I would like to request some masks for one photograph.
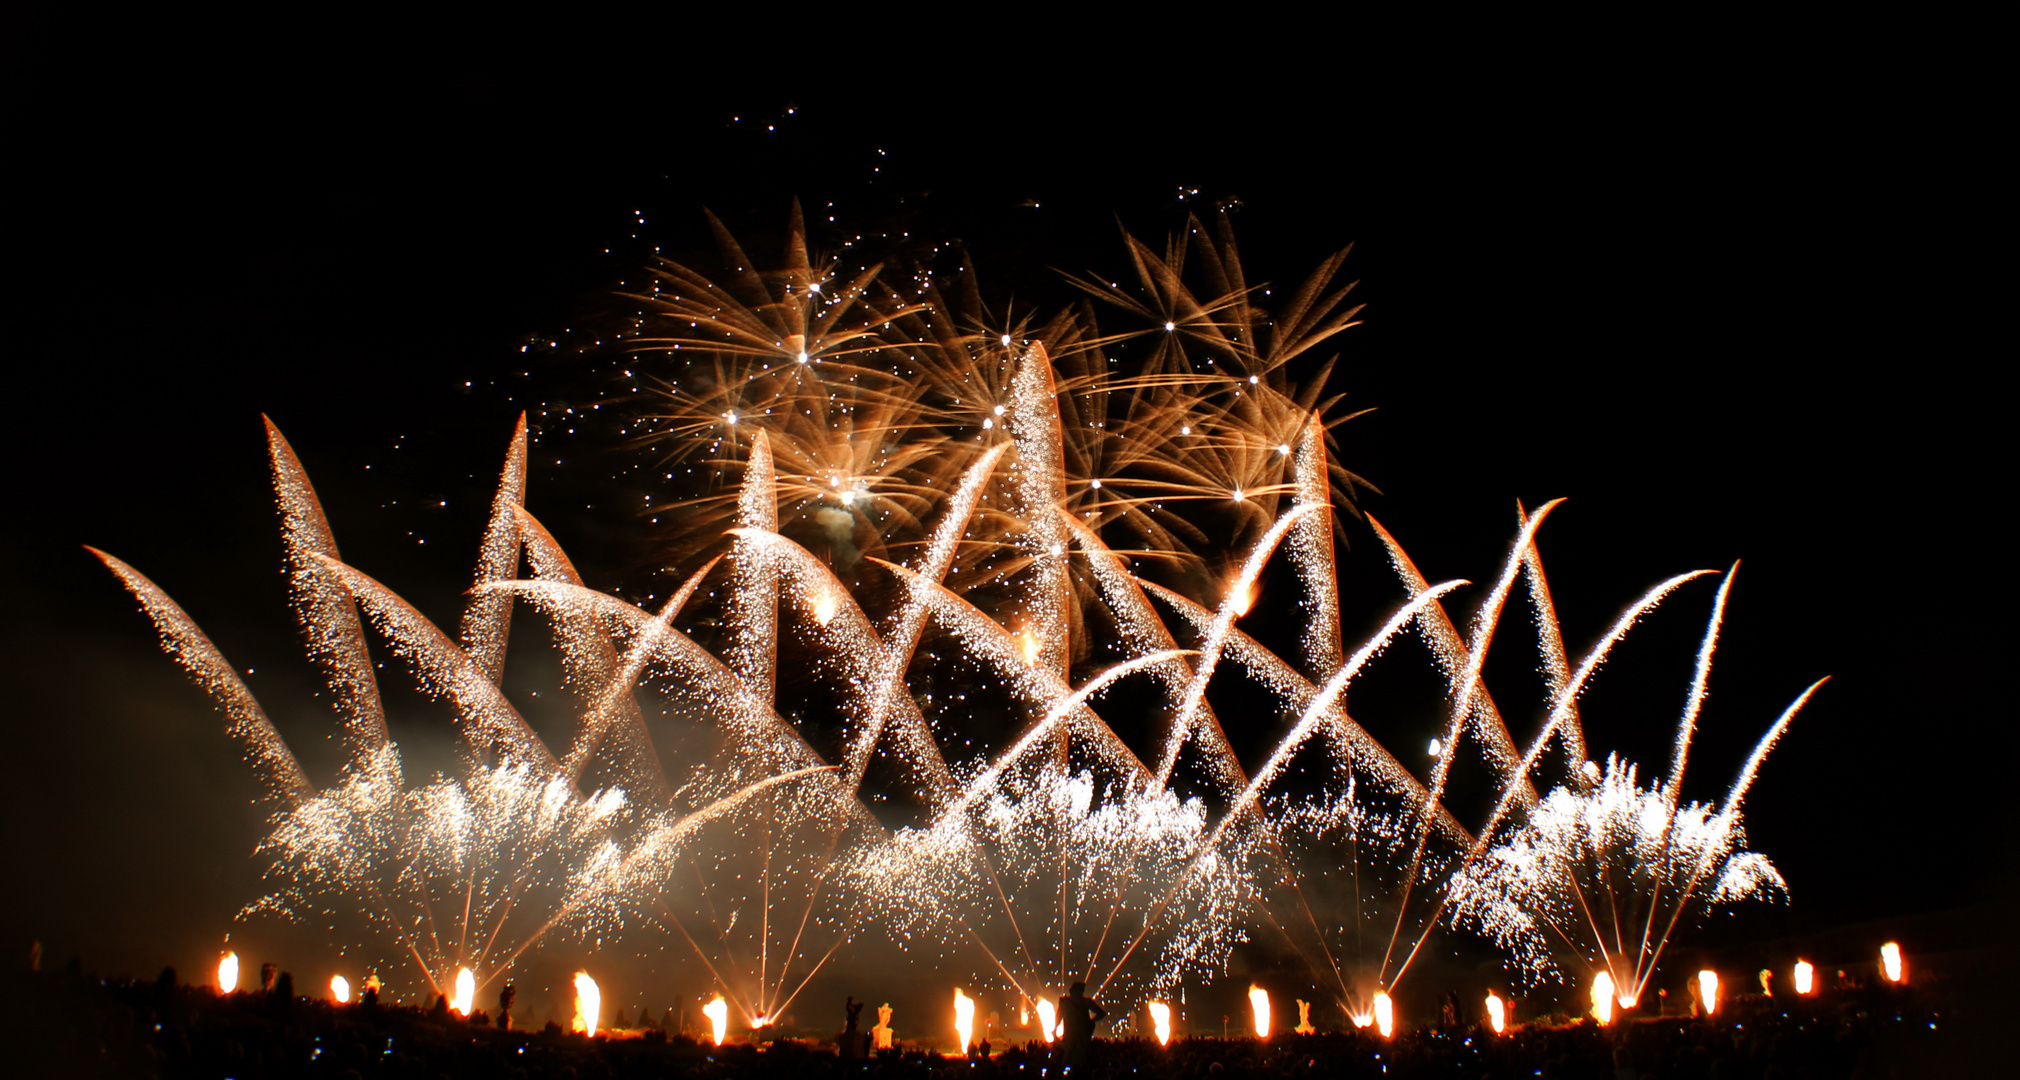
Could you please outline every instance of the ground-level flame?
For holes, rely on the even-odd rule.
[[[1882,966],[1885,977],[1889,982],[1898,983],[1904,981],[1905,969],[1903,958],[1899,944],[1891,941],[1884,944],[1881,949]]]
[[[1057,1017],[1055,1004],[1049,1000],[1041,998],[1035,1004],[1035,1009],[1038,1015],[1041,1029],[1041,1034],[1045,1043],[1049,1044],[1053,1042],[1057,1034]]]
[[[227,951],[220,959],[217,970],[217,986],[220,993],[229,994],[236,989],[239,977],[239,959],[235,951]]]
[[[1386,991],[1378,990],[1373,996],[1372,1002],[1374,1023],[1383,1038],[1389,1038],[1393,1036],[1395,1021],[1393,1001]]]
[[[725,1040],[727,1032],[729,1008],[727,1002],[718,995],[703,1007],[702,1012],[709,1019],[711,1026],[711,1036],[715,1046],[721,1046]]]
[[[1265,1039],[1269,1037],[1271,1022],[1271,1005],[1269,996],[1266,990],[1252,985],[1248,992],[1248,998],[1252,1009],[1254,1030],[1258,1038]]]
[[[1793,984],[1797,995],[1807,995],[1813,992],[1814,984],[1814,967],[1809,962],[1800,959],[1796,962],[1793,972]]]
[[[1697,984],[1704,1013],[1708,1016],[1716,1013],[1718,1005],[1719,981],[1717,974],[1710,970],[1701,970],[1697,975]]]
[[[1156,1038],[1160,1046],[1168,1045],[1172,1032],[1171,1009],[1168,1003],[1152,1001],[1147,1005]]]
[[[1505,1031],[1506,1023],[1506,1006],[1503,1000],[1495,992],[1490,991],[1486,998],[1486,1009],[1489,1023],[1493,1031],[1498,1034]]]
[[[343,975],[334,975],[330,981],[330,986],[332,998],[337,1004],[344,1004],[349,1002],[351,994],[350,984]]]
[[[450,1003],[450,1008],[457,1013],[467,1017],[473,1011],[476,987],[474,972],[469,967],[462,967],[458,972],[454,986],[454,993]]]
[[[1590,1013],[1601,1025],[1609,1025],[1613,1017],[1616,997],[1615,986],[1610,972],[1602,969],[1595,977],[1589,991]]]
[[[960,1052],[965,1056],[969,1047],[973,1045],[973,1032],[975,1008],[974,1000],[967,996],[961,988],[955,988],[954,993],[954,1025],[959,1041]]]
[[[571,1029],[593,1037],[596,1033],[601,1011],[600,987],[587,972],[577,972],[574,979],[576,1010]]]

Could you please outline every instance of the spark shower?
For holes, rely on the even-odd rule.
[[[220,705],[271,801],[270,891],[244,910],[310,919],[358,909],[438,993],[467,969],[489,987],[531,949],[618,937],[688,957],[752,1027],[770,1023],[835,958],[923,945],[956,985],[986,986],[1036,1008],[1081,979],[1109,999],[1170,1001],[1259,935],[1297,956],[1346,1021],[1367,1026],[1437,932],[1479,931],[1526,981],[1605,975],[1630,1007],[1689,914],[1785,887],[1765,857],[1742,850],[1741,805],[1761,762],[1816,685],[1773,722],[1719,804],[1683,803],[1680,789],[1734,575],[1719,581],[1663,781],[1644,788],[1626,761],[1593,762],[1580,721],[1580,696],[1627,630],[1707,570],[1673,576],[1635,600],[1585,657],[1566,653],[1536,536],[1556,503],[1517,512],[1515,540],[1485,583],[1427,581],[1394,537],[1353,503],[1359,479],[1338,465],[1328,360],[1299,383],[1290,374],[1355,321],[1338,253],[1286,294],[1246,281],[1228,222],[1190,224],[1161,250],[1127,239],[1128,277],[1069,276],[1085,297],[1048,318],[984,305],[973,266],[899,273],[812,257],[796,209],[781,263],[764,273],[718,223],[723,277],[660,261],[620,336],[629,365],[611,410],[661,486],[642,494],[638,521],[682,580],[654,609],[589,586],[527,505],[528,423],[513,432],[460,623],[453,635],[342,557],[309,479],[277,427],[266,428],[293,608],[330,690],[347,757],[335,777],[310,778],[227,660],[172,600],[132,566],[95,549],[152,618],[165,648]],[[1442,729],[1428,767],[1408,767],[1349,713],[1350,690],[1404,637],[1420,641],[1446,691]],[[501,689],[515,604],[545,616],[578,707],[567,745],[548,746]],[[455,775],[410,777],[386,722],[374,648],[400,660],[422,691],[453,706],[462,753]],[[1507,610],[1527,606],[1547,690],[1539,732],[1519,745],[1482,672]],[[1382,546],[1398,589],[1367,640],[1342,635],[1334,531],[1359,516]],[[1455,817],[1453,765],[1464,754],[1485,763],[1484,818]],[[1217,712],[1215,692],[1236,681],[1273,708]],[[656,712],[710,734],[670,741]],[[1120,310],[1126,329],[1101,328],[1096,303]]]

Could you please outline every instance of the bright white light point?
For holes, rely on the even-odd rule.
[[[984,430],[988,430],[993,429],[994,423],[993,418],[985,418],[982,427],[983,425]]]
[[[1167,331],[1171,331],[1175,330],[1175,323],[1171,321],[1166,321],[1163,328]]]
[[[1793,982],[1797,995],[1807,995],[1812,992],[1814,985],[1814,967],[1809,962],[1799,959],[1795,965],[1793,972]]]
[[[1010,335],[1005,334],[1001,336],[1000,341],[1002,346],[1007,347],[1011,345],[1011,339]]]
[[[1237,502],[1245,500],[1245,495],[1242,489],[1236,487],[1231,494],[1231,498]]]
[[[1190,426],[1181,426],[1181,435],[1188,435],[1192,432]]]
[[[997,416],[1002,416],[1005,412],[1005,406],[999,404],[993,407],[993,413]]]
[[[473,1009],[476,985],[474,974],[470,968],[462,967],[458,972],[455,982],[454,994],[450,1004],[451,1009],[459,1014],[467,1017]]]
[[[1386,1039],[1392,1037],[1394,1029],[1394,1011],[1392,999],[1385,991],[1378,990],[1374,995],[1372,1001],[1374,1022],[1381,1036]]]
[[[1063,545],[1055,543],[1050,546],[1049,551],[1052,556],[1058,556],[1063,554]]]
[[[809,362],[809,354],[804,351],[800,351],[797,355],[797,363],[805,364]]]
[[[1251,375],[1248,380],[1251,385],[1257,385],[1259,382],[1259,376]]]
[[[726,1038],[729,1011],[727,1002],[718,995],[703,1007],[702,1012],[710,1020],[713,1043],[717,1046],[721,1046]]]
[[[1443,751],[1442,741],[1438,738],[1433,737],[1429,743],[1428,752],[1431,756],[1436,757],[1440,756]]]
[[[1090,480],[1090,487],[1093,489],[1097,489],[1101,488],[1102,484],[1101,480],[1098,478]]]
[[[844,505],[853,506],[856,500],[856,492],[852,489],[841,491],[840,497]]]
[[[817,283],[814,283],[809,285],[809,290],[811,293],[818,294],[822,292],[821,285]]]
[[[1171,1034],[1171,1012],[1169,1004],[1155,1001],[1146,1003],[1151,1017],[1156,1038],[1160,1046],[1168,1045]]]
[[[1239,583],[1231,595],[1230,599],[1238,615],[1246,615],[1253,601],[1253,595],[1251,586]]]
[[[828,625],[839,607],[839,598],[831,591],[824,589],[816,596],[813,607],[814,613],[817,623],[823,626]]]
[[[738,416],[734,411],[723,413],[725,421],[734,426],[738,421]]]
[[[340,1004],[348,1003],[350,999],[350,986],[348,981],[342,974],[331,977],[330,987],[333,1000]]]
[[[1287,456],[1290,452],[1290,447],[1286,444],[1278,444],[1277,451],[1280,456]]]
[[[1258,1038],[1267,1039],[1270,1031],[1271,1015],[1271,1004],[1267,990],[1252,985],[1248,992],[1248,998],[1251,1006],[1254,1030]]]
[[[229,994],[236,989],[239,976],[239,959],[234,951],[228,951],[221,957],[217,970],[217,987],[221,993]]]

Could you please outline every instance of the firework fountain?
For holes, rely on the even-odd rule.
[[[1761,761],[1810,692],[1776,722],[1718,808],[1680,804],[1681,778],[1732,576],[1720,586],[1665,785],[1644,791],[1629,764],[1588,760],[1576,702],[1626,630],[1697,573],[1651,589],[1575,666],[1566,655],[1535,537],[1555,503],[1518,515],[1518,534],[1464,633],[1443,605],[1465,582],[1428,582],[1389,532],[1369,519],[1402,588],[1396,607],[1371,637],[1350,649],[1341,631],[1334,535],[1360,481],[1333,462],[1338,399],[1321,397],[1330,363],[1296,386],[1287,367],[1354,323],[1336,255],[1266,313],[1242,271],[1231,232],[1194,222],[1161,252],[1129,239],[1133,280],[1071,279],[1144,328],[1104,333],[1088,301],[1041,324],[982,304],[972,269],[891,279],[812,258],[796,210],[782,266],[764,273],[718,224],[727,279],[663,261],[622,338],[632,355],[625,433],[652,462],[710,479],[644,515],[685,577],[655,611],[589,587],[525,503],[528,427],[514,432],[456,638],[341,558],[308,478],[278,430],[267,427],[294,606],[336,701],[348,758],[332,784],[313,783],[224,658],[168,596],[125,563],[99,552],[153,619],[169,652],[219,701],[273,799],[275,891],[249,908],[301,916],[345,902],[363,907],[441,993],[469,994],[554,933],[657,933],[699,962],[750,1027],[768,1024],[865,925],[940,943],[972,967],[963,985],[995,987],[1042,1017],[1070,981],[1163,1006],[1259,931],[1292,950],[1356,1025],[1392,1029],[1392,991],[1440,924],[1480,929],[1538,978],[1567,958],[1604,973],[1629,1004],[1687,910],[1780,886],[1765,858],[1738,851],[1740,803]],[[1426,776],[1410,771],[1347,712],[1348,692],[1392,642],[1410,635],[1430,646],[1451,710]],[[511,612],[521,602],[547,616],[582,712],[569,746],[550,751],[500,691]],[[459,774],[410,784],[379,701],[368,624],[429,693],[455,706],[464,753]],[[1518,747],[1481,671],[1518,581],[1526,586],[1548,683],[1547,720],[1527,750]],[[1209,697],[1229,672],[1272,697],[1284,731],[1250,768]],[[662,760],[636,695],[651,679],[720,738],[694,760]],[[1289,578],[1303,619],[1288,659],[1243,629],[1265,584]],[[1491,814],[1471,828],[1448,809],[1454,757],[1477,748],[1493,779]],[[1155,701],[1150,724],[1104,719],[1100,700],[1119,686]],[[1554,745],[1567,776],[1539,795],[1539,770]],[[1287,782],[1316,747],[1327,765],[1320,781]]]

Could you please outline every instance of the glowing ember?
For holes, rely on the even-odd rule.
[[[1613,1017],[1616,995],[1614,982],[1609,971],[1601,970],[1595,977],[1589,990],[1590,1014],[1602,1025],[1610,1024]]]
[[[959,1041],[960,1053],[965,1056],[967,1050],[973,1043],[972,1033],[974,1024],[975,1003],[961,988],[955,988],[954,993],[954,1025]]]
[[[217,987],[220,993],[228,994],[233,992],[238,985],[240,964],[236,951],[227,951],[221,958],[217,968]]]
[[[1704,1013],[1708,1016],[1716,1013],[1719,1003],[1719,979],[1716,973],[1708,969],[1697,972],[1697,986]]]
[[[1372,999],[1373,1020],[1381,1036],[1386,1039],[1393,1036],[1395,1023],[1393,1001],[1386,991],[1377,990]]]
[[[600,988],[594,979],[586,972],[577,972],[573,980],[575,995],[575,1013],[571,1023],[571,1030],[593,1037],[596,1033],[600,1018],[601,1004]]]
[[[1271,1022],[1271,1002],[1266,990],[1252,985],[1248,992],[1248,998],[1251,1006],[1254,1030],[1258,1038],[1265,1039],[1269,1037]]]
[[[1506,1024],[1506,1004],[1495,992],[1489,991],[1485,1002],[1488,1019],[1492,1030],[1498,1034],[1504,1032]]]
[[[1246,615],[1252,606],[1253,600],[1253,588],[1248,582],[1240,582],[1232,591],[1229,597],[1229,602],[1237,615]]]
[[[1020,650],[1024,663],[1028,666],[1035,665],[1042,656],[1042,647],[1037,637],[1027,630],[1019,635]]]
[[[1796,963],[1793,970],[1793,984],[1797,995],[1808,995],[1812,993],[1814,986],[1814,967],[1809,962],[1799,959]]]
[[[1889,941],[1882,946],[1881,951],[1882,970],[1888,982],[1899,983],[1904,979],[1904,962],[1900,946],[1895,942]]]
[[[1051,1044],[1058,1035],[1056,1007],[1050,999],[1041,998],[1035,1002],[1035,1009],[1038,1016],[1042,1038],[1046,1044]]]
[[[702,1011],[711,1023],[711,1035],[714,1045],[722,1046],[727,1035],[729,1008],[727,1002],[718,994],[703,1007]]]
[[[351,988],[348,980],[343,975],[334,975],[329,982],[332,998],[338,1004],[348,1003],[351,995]]]
[[[1172,1032],[1171,1008],[1169,1003],[1153,1001],[1147,1005],[1155,1036],[1160,1046],[1168,1045]]]
[[[840,597],[831,591],[823,589],[817,593],[814,603],[814,614],[817,623],[825,628],[831,622],[840,605]]]
[[[473,1009],[476,989],[476,980],[473,971],[467,967],[463,967],[458,970],[454,985],[454,990],[449,1007],[459,1015],[468,1016]]]

